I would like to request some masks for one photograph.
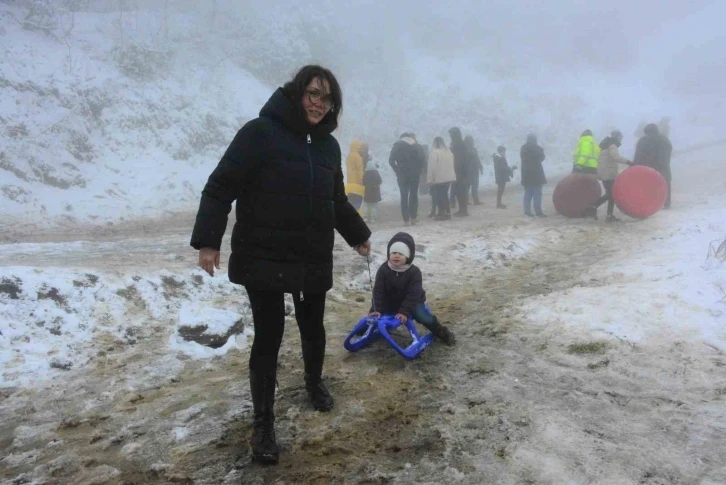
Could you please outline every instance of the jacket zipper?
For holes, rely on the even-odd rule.
[[[312,144],[311,135],[307,133],[306,139],[307,143],[306,146],[307,158],[309,169],[309,181],[308,204],[308,208],[307,219],[309,220],[312,215],[313,177],[314,177],[313,170],[313,166],[310,151],[310,145]],[[307,253],[303,260],[302,277],[302,288],[300,292],[300,302],[304,301],[304,295],[305,279],[307,259]],[[306,243],[309,243],[309,237],[308,233],[309,229],[306,224]]]

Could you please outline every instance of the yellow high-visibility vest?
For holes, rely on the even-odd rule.
[[[598,144],[595,143],[593,136],[582,136],[575,151],[573,156],[575,165],[596,169],[598,165],[598,158],[601,150]]]

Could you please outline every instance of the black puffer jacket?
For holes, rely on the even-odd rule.
[[[191,241],[193,248],[220,248],[232,202],[236,200],[236,221],[231,239],[232,251],[229,263],[229,277],[231,282],[266,291],[323,293],[332,287],[334,229],[339,232],[352,247],[361,244],[370,238],[370,231],[352,206],[348,203],[344,188],[340,147],[332,135],[333,125],[325,120],[313,127],[279,88],[260,111],[260,117],[249,122],[239,131],[204,188]]]
[[[498,185],[504,184],[508,183],[511,179],[513,175],[513,171],[511,167],[509,167],[506,157],[496,153],[492,156],[495,175],[495,180]]]
[[[389,158],[389,163],[392,168],[399,179],[408,180],[418,180],[424,168],[426,162],[423,148],[410,137],[404,137],[394,143]]]
[[[645,136],[640,139],[637,144],[633,161],[634,165],[642,165],[650,167],[661,173],[666,180],[671,180],[671,166],[672,146],[668,138],[660,134],[656,124],[650,124],[645,127]]]
[[[415,306],[426,301],[426,294],[423,288],[421,270],[412,264],[415,254],[415,244],[412,236],[407,233],[401,232],[393,237],[388,245],[388,254],[393,243],[400,241],[405,243],[409,248],[412,256],[407,262],[411,267],[403,272],[397,272],[390,268],[387,261],[380,267],[377,273],[373,292],[374,303],[371,310],[386,315],[404,314],[410,318]]]

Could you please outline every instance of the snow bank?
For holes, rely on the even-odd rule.
[[[158,333],[169,333],[168,353],[181,352],[192,357],[205,358],[223,354],[232,349],[243,349],[251,332],[249,304],[243,291],[221,275],[214,278],[195,270],[183,275],[163,271],[155,274],[123,274],[53,268],[43,269],[28,267],[2,267],[0,274],[0,386],[24,385],[82,367],[107,349],[136,345]],[[182,338],[181,328],[202,326],[206,338],[214,337],[215,349]]]
[[[555,329],[565,327],[570,334],[578,329],[592,330],[607,337],[652,344],[685,340],[698,340],[724,351],[726,346],[726,263],[712,256],[707,259],[709,247],[714,241],[721,242],[726,236],[726,222],[723,217],[724,198],[713,198],[702,206],[684,213],[673,211],[658,215],[647,221],[626,223],[633,230],[633,225],[640,224],[639,230],[627,232],[614,229],[609,236],[611,247],[602,251],[617,250],[618,258],[609,257],[595,263],[583,278],[581,286],[533,298],[525,304],[523,311],[530,322]]]

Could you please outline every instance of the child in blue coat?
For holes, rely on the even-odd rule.
[[[426,295],[422,282],[422,274],[419,268],[412,264],[415,256],[415,243],[413,238],[409,233],[400,232],[393,237],[388,245],[388,260],[379,269],[377,273],[373,293],[373,305],[370,311],[371,316],[379,317],[383,314],[388,315],[395,315],[405,324],[410,317],[425,327],[436,337],[448,345],[454,345],[456,336],[445,326],[440,324],[437,318],[429,312],[425,305]]]

